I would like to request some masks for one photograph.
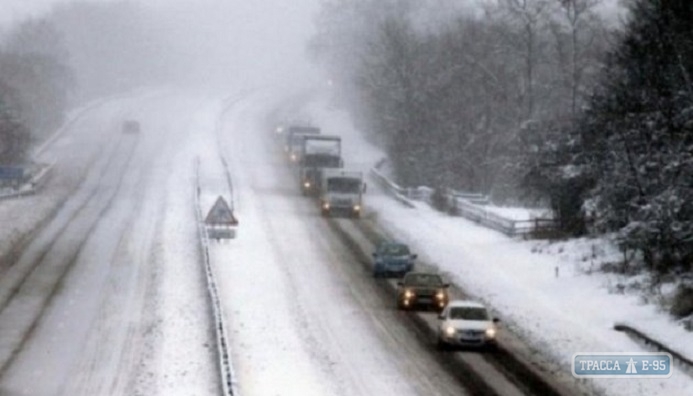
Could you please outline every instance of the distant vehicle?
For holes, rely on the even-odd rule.
[[[439,315],[438,342],[439,349],[444,350],[448,349],[454,346],[459,347],[485,347],[494,348],[497,344],[497,339],[498,329],[497,324],[499,320],[491,316],[486,308],[483,304],[471,301],[456,300],[450,302]]]
[[[342,214],[346,216],[357,218],[361,216],[362,210],[362,196],[366,188],[363,178],[362,172],[339,169],[324,168],[321,173],[321,184],[319,192],[319,200],[321,208],[321,212],[323,216],[331,216],[337,214]]]
[[[293,125],[285,128],[282,132],[286,135],[285,146],[285,151],[287,152],[290,161],[296,163],[300,162],[300,153],[302,149],[303,141],[302,136],[307,135],[316,135],[321,133],[320,128],[309,126],[299,126]]]
[[[398,309],[403,310],[418,308],[430,309],[441,312],[447,304],[449,299],[448,290],[449,284],[444,282],[440,275],[434,273],[416,272],[409,272],[398,282],[397,299],[397,305]]]
[[[317,196],[321,187],[320,183],[323,169],[331,168],[330,169],[340,168],[344,165],[341,156],[341,137],[335,136],[314,134],[302,135],[302,147],[300,152],[299,173],[299,178],[303,195],[310,195]]]
[[[135,134],[140,132],[141,128],[140,124],[138,121],[134,120],[127,120],[123,122],[122,127],[122,132],[128,134]]]
[[[381,277],[393,274],[397,276],[402,276],[413,270],[414,265],[414,261],[417,257],[416,253],[412,255],[409,248],[406,244],[394,242],[384,242],[379,244],[375,251],[372,255],[374,259],[373,268],[374,277]]]

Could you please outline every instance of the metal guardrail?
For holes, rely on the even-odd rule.
[[[229,343],[226,331],[226,327],[222,312],[217,285],[211,265],[209,254],[209,240],[204,225],[203,217],[201,209],[200,197],[199,174],[199,158],[196,162],[195,211],[198,224],[198,232],[204,258],[204,264],[207,283],[208,293],[212,307],[219,362],[219,367],[223,392],[223,396],[236,396],[239,394],[236,389],[235,375],[229,350]]]
[[[410,208],[416,207],[406,195],[406,189],[404,189],[389,179],[381,173],[378,169],[384,162],[383,158],[376,166],[371,169],[371,173],[379,183],[382,186],[397,200],[406,206]]]
[[[52,172],[54,164],[49,164],[42,166],[41,170],[32,177],[26,183],[15,190],[3,193],[0,193],[0,200],[6,199],[19,198],[21,197],[35,194],[38,190],[42,188]]]
[[[509,236],[524,235],[534,235],[538,236],[555,233],[558,229],[555,219],[539,218],[528,220],[515,220],[506,218],[487,210],[480,205],[488,204],[488,197],[478,193],[468,193],[450,190],[444,193],[451,214],[461,216]],[[415,207],[411,200],[431,203],[431,198],[435,189],[425,186],[413,188],[405,188],[398,185],[383,174],[380,169],[387,159],[382,159],[370,170],[379,183],[399,201],[409,207]]]
[[[636,340],[641,342],[659,352],[666,352],[672,355],[673,359],[690,372],[688,373],[693,373],[693,360],[690,359],[684,356],[680,353],[672,349],[642,332],[626,324],[614,324],[614,330],[625,333]]]

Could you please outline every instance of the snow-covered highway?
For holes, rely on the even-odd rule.
[[[247,94],[230,103],[220,96],[172,91],[145,92],[110,100],[82,112],[41,154],[41,160],[56,162],[56,173],[39,195],[2,203],[0,214],[16,225],[2,239],[13,240],[15,255],[3,260],[0,279],[0,393],[11,395],[135,395],[220,394],[221,388],[215,339],[198,238],[194,206],[195,159],[200,158],[199,173],[203,211],[221,194],[232,201],[241,224],[237,240],[211,245],[210,255],[228,328],[236,385],[241,395],[395,395],[523,394],[516,385],[478,356],[470,355],[466,367],[476,367],[468,373],[455,372],[461,367],[434,349],[434,342],[405,314],[395,310],[391,294],[373,279],[342,228],[354,230],[350,221],[321,219],[313,201],[300,195],[294,171],[287,165],[266,124],[267,113],[285,99],[266,92]],[[138,119],[143,127],[139,136],[121,133],[123,119]],[[235,189],[230,192],[223,163],[227,162]]]
[[[13,234],[2,237],[9,239],[24,234],[26,243],[19,249],[16,260],[3,261],[0,279],[0,353],[0,395],[28,395],[173,394],[217,394],[219,387],[214,371],[214,352],[208,344],[211,339],[202,272],[196,265],[198,258],[194,228],[194,217],[184,218],[190,207],[187,197],[179,201],[176,172],[187,171],[189,164],[176,162],[180,142],[190,135],[196,112],[208,110],[213,101],[163,92],[111,100],[84,113],[42,154],[42,160],[57,162],[53,180],[35,197],[3,203],[1,215],[13,218]],[[124,118],[139,118],[145,128],[141,136],[122,135],[120,127]]]
[[[398,204],[370,181],[363,220],[323,219],[314,201],[301,195],[295,170],[287,164],[276,135],[268,127],[268,115],[288,99],[267,89],[232,95],[170,90],[137,93],[109,100],[80,112],[64,131],[39,154],[42,161],[56,163],[56,172],[38,195],[0,202],[0,219],[13,226],[0,229],[0,395],[219,395],[222,391],[218,352],[195,211],[198,175],[201,210],[206,213],[220,194],[230,201],[240,222],[237,239],[209,245],[210,260],[217,285],[233,364],[236,395],[462,395],[581,394],[569,374],[553,366],[536,375],[522,366],[541,365],[539,354],[529,364],[513,355],[525,345],[508,333],[501,341],[512,348],[493,354],[470,352],[442,353],[434,347],[435,314],[397,312],[390,281],[372,279],[369,256],[376,241],[392,236],[391,224],[399,221],[382,208]],[[376,158],[363,143],[346,134],[346,162],[366,171]],[[143,132],[123,135],[121,128],[124,119],[139,119]],[[416,266],[439,270],[420,244],[421,261]]]

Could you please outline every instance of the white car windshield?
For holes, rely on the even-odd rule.
[[[396,256],[405,255],[409,255],[410,253],[408,247],[404,245],[390,244],[392,245],[387,245],[383,247],[382,252],[383,254],[388,255]]]
[[[474,320],[489,320],[489,316],[487,311],[485,308],[475,307],[450,307],[449,318],[451,319]]]

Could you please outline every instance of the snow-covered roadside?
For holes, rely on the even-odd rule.
[[[435,265],[471,294],[491,304],[499,313],[505,324],[526,338],[536,350],[545,351],[569,373],[571,356],[576,352],[641,351],[643,347],[612,328],[615,322],[630,323],[657,338],[666,340],[673,347],[690,353],[693,346],[693,336],[674,324],[665,313],[659,312],[654,305],[644,304],[635,296],[610,293],[611,276],[601,274],[588,275],[577,267],[574,262],[555,255],[537,254],[532,251],[536,243],[514,240],[460,218],[448,217],[420,203],[414,211],[403,207],[387,196],[371,188],[365,202],[366,210],[399,238],[413,245],[425,261]],[[320,98],[310,108],[314,121],[324,129],[342,136],[346,166],[367,172],[384,154],[370,144],[356,131],[345,112],[330,108],[328,99]],[[693,378],[677,369],[670,379],[630,380],[605,379],[592,381],[594,387],[612,395],[693,394]]]

